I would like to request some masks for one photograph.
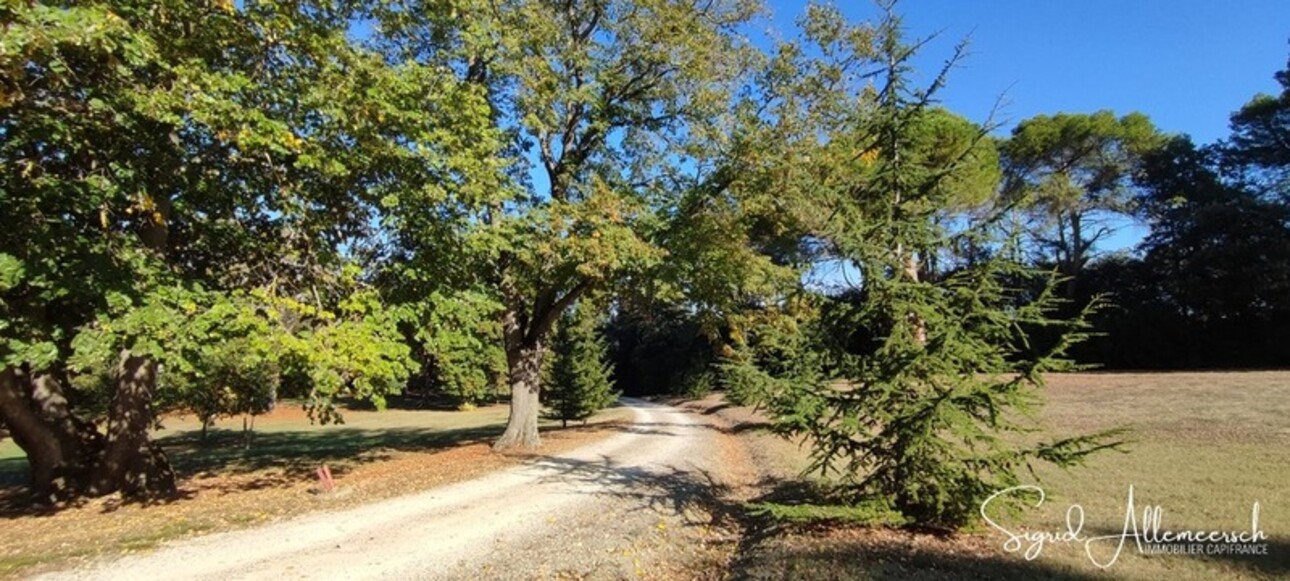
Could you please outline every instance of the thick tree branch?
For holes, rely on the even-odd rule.
[[[535,341],[547,334],[558,319],[566,310],[593,286],[594,280],[584,278],[562,296],[552,302],[544,313],[534,313],[534,325],[529,329],[526,339],[528,341]]]

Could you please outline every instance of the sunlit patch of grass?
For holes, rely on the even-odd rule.
[[[1000,523],[1016,531],[1063,531],[1068,507],[1077,503],[1084,511],[1087,537],[1120,533],[1124,527],[1128,488],[1132,484],[1138,516],[1147,504],[1163,507],[1163,527],[1172,530],[1250,530],[1253,502],[1261,503],[1260,528],[1269,536],[1267,556],[1215,557],[1203,555],[1141,555],[1130,545],[1108,572],[1091,563],[1081,543],[1049,543],[1034,561],[1003,550],[1004,534],[983,524],[966,534],[939,536],[888,528],[837,524],[825,529],[786,529],[748,547],[736,576],[779,578],[806,571],[818,578],[912,578],[983,577],[1008,579],[1055,578],[1080,579],[1101,577],[1184,580],[1232,577],[1279,578],[1290,576],[1290,485],[1290,396],[1290,372],[1252,372],[1248,373],[1068,374],[1051,376],[1043,419],[1054,435],[1067,436],[1120,426],[1131,426],[1129,454],[1101,453],[1073,471],[1039,466],[1033,483],[1043,486],[1048,498],[1042,506],[1027,508]],[[758,436],[752,445],[771,470],[792,482],[807,449]]]
[[[157,530],[120,539],[119,550],[132,552],[152,549],[170,540],[210,531],[216,528],[214,524],[209,522],[185,520],[161,527]],[[244,518],[239,515],[230,519],[233,523]],[[248,519],[243,522],[250,522]]]

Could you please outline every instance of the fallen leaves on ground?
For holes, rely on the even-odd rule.
[[[204,471],[180,476],[178,497],[147,505],[124,503],[116,496],[94,499],[53,512],[34,512],[29,508],[2,510],[0,515],[6,522],[0,533],[0,576],[9,577],[64,567],[99,557],[121,555],[150,549],[168,541],[201,534],[245,528],[318,510],[338,510],[465,480],[536,457],[558,454],[620,432],[627,415],[619,410],[609,410],[587,425],[544,431],[540,453],[506,454],[492,452],[487,443],[477,441],[423,451],[384,449],[365,450],[362,458],[339,458],[330,463],[337,489],[327,494],[317,490],[317,476],[273,466],[258,470],[218,472]],[[293,410],[282,412],[293,417],[273,417],[272,422],[300,421]]]

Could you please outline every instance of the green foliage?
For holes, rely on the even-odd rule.
[[[1118,368],[1276,367],[1290,358],[1290,346],[1278,339],[1290,330],[1290,305],[1279,298],[1290,294],[1290,207],[1277,201],[1258,185],[1224,178],[1220,172],[1233,159],[1217,148],[1199,148],[1182,136],[1146,158],[1139,180],[1139,215],[1149,223],[1152,230],[1139,246],[1136,255],[1093,263],[1088,278],[1088,293],[1104,293],[1115,306],[1094,321],[1102,334],[1077,351],[1080,360]]]
[[[795,182],[805,200],[837,209],[814,223],[815,235],[860,272],[852,294],[828,300],[817,308],[781,306],[787,324],[763,324],[749,330],[757,335],[728,358],[724,373],[739,398],[757,402],[770,412],[776,432],[805,440],[811,447],[810,470],[835,478],[851,502],[863,507],[890,506],[911,523],[959,529],[974,519],[981,501],[1001,487],[1017,483],[1020,471],[1036,460],[1070,467],[1097,450],[1118,445],[1113,432],[1048,442],[1031,437],[1045,372],[1070,368],[1062,355],[1084,335],[1083,318],[1063,322],[1050,318],[1059,304],[1050,281],[1033,295],[1028,280],[1046,276],[999,257],[987,257],[948,271],[935,268],[932,259],[958,235],[985,236],[981,227],[970,223],[968,233],[947,232],[943,210],[970,205],[999,175],[984,168],[991,160],[984,130],[971,128],[928,106],[930,94],[907,87],[909,50],[900,41],[900,20],[891,14],[874,29],[872,50],[851,53],[858,62],[875,56],[884,83],[836,130],[836,138],[819,146],[824,168]],[[1044,347],[1030,342],[1033,330],[1054,327],[1061,339]],[[931,92],[943,84],[944,74],[933,82]]]
[[[1290,131],[1290,61],[1286,68],[1275,73],[1274,77],[1282,90],[1280,95],[1258,94],[1230,117],[1231,135],[1226,146],[1226,154],[1243,172],[1247,180],[1279,192],[1283,202],[1290,197],[1290,146],[1285,137]]]
[[[201,420],[204,427],[212,425],[218,417],[257,415],[271,411],[276,404],[280,378],[280,374],[274,364],[261,354],[253,352],[249,340],[234,340],[204,351],[195,366],[199,370],[194,381],[186,386],[175,386],[171,388],[183,393],[184,406],[189,409]],[[169,376],[168,380],[173,381],[184,376]]]
[[[1035,459],[1071,466],[1113,434],[1051,444],[1027,441],[1007,432],[1032,432],[1044,372],[1066,368],[1058,358],[1066,344],[1044,353],[1031,353],[1024,327],[1055,324],[1047,317],[1053,305],[1050,295],[1018,306],[1018,296],[1005,285],[1019,273],[1000,270],[1003,264],[961,272],[939,283],[882,282],[861,302],[837,307],[832,315],[844,317],[869,335],[859,349],[834,354],[845,371],[846,383],[819,380],[823,373],[817,370],[765,400],[781,433],[807,436],[813,447],[811,470],[838,477],[856,498],[883,497],[915,523],[956,528],[969,522],[983,499],[997,489],[1017,483],[1017,473]],[[917,340],[920,325],[925,326],[926,343]],[[918,321],[891,313],[918,313]]]
[[[425,307],[415,322],[415,338],[422,347],[427,357],[426,369],[432,382],[431,389],[436,393],[446,395],[464,406],[479,404],[492,397],[497,380],[506,374],[506,359],[501,344],[501,332],[497,314],[501,307],[484,293],[465,291],[446,295],[437,292],[418,304]]]
[[[608,323],[606,333],[610,338],[616,385],[626,393],[632,395],[660,394],[687,395],[703,395],[688,390],[710,388],[711,366],[715,358],[715,341],[711,329],[705,329],[704,323],[712,322],[712,317],[703,316],[702,322],[675,304],[659,303],[647,308],[631,303],[627,297],[620,296],[620,302],[614,317]]]
[[[308,379],[307,409],[319,420],[325,422],[342,420],[334,407],[334,400],[341,396],[372,401],[378,409],[385,409],[385,396],[400,393],[415,367],[410,350],[398,328],[399,313],[383,307],[375,290],[356,288],[333,310],[310,308],[294,301],[277,299],[272,315],[280,321],[293,319],[299,331],[278,335],[274,350],[279,356],[284,373],[291,373]]]
[[[610,365],[607,360],[608,348],[598,329],[599,319],[591,306],[585,303],[562,318],[552,343],[550,366],[542,386],[542,402],[548,409],[545,416],[562,421],[566,426],[569,421],[585,420],[596,412],[607,407],[617,399],[618,393],[614,391]]]
[[[729,345],[717,365],[720,384],[731,401],[739,405],[756,405],[769,401],[772,395],[784,393],[803,381],[823,382],[829,369],[825,364],[827,352],[814,341],[815,337],[806,328],[818,315],[818,306],[813,304],[816,298],[806,294],[787,302],[780,308],[766,309],[751,317],[745,317],[746,325],[736,328]]]
[[[1193,326],[1204,327],[1239,321],[1248,324],[1278,319],[1290,321],[1290,306],[1278,298],[1290,295],[1290,207],[1245,186],[1221,181],[1212,152],[1199,150],[1186,139],[1181,137],[1152,157],[1141,180],[1144,213],[1151,222],[1151,234],[1142,242],[1142,261],[1152,272],[1157,294],[1155,301],[1190,319]]]
[[[1030,235],[1041,252],[1040,259],[1056,265],[1068,277],[1076,277],[1092,256],[1097,243],[1107,238],[1113,232],[1098,221],[1105,214],[1128,214],[1133,210],[1132,181],[1143,157],[1163,144],[1166,139],[1142,113],[1131,113],[1118,118],[1108,110],[1091,114],[1073,114],[1039,115],[1018,124],[1002,148],[1009,179],[1005,189],[1007,201],[1025,212],[1030,221]]]
[[[1018,475],[1036,460],[1072,467],[1089,454],[1115,445],[1116,431],[1051,442],[1037,441],[1035,414],[1042,402],[1043,372],[1070,368],[1059,356],[1081,333],[1066,333],[1065,342],[1039,354],[1028,342],[1026,327],[1059,325],[1070,330],[1074,323],[1059,323],[1048,318],[1056,303],[1050,292],[1034,300],[1021,296],[1013,285],[1024,276],[1044,276],[994,261],[934,283],[910,283],[889,279],[879,282],[872,296],[828,299],[820,310],[799,312],[796,325],[762,326],[752,332],[757,338],[723,365],[723,375],[733,400],[760,405],[770,413],[776,433],[804,440],[812,447],[809,470],[833,478],[843,489],[843,499],[871,509],[878,498],[915,524],[956,528],[969,523],[985,496],[1018,482]],[[920,320],[892,316],[892,312],[919,312]],[[925,326],[927,343],[917,341],[917,326]]]
[[[719,380],[716,372],[709,368],[701,368],[682,375],[676,393],[689,398],[700,398],[709,394],[717,387]]]
[[[268,341],[271,331],[269,322],[254,311],[248,297],[175,286],[162,286],[147,294],[138,302],[122,294],[109,297],[110,308],[90,324],[80,329],[71,342],[72,353],[67,362],[72,384],[89,400],[107,403],[114,388],[113,377],[115,366],[123,350],[152,357],[159,363],[161,380],[155,404],[161,408],[182,407],[212,417],[223,412],[216,404],[220,399],[237,400],[233,395],[258,391],[254,368],[272,366]],[[244,382],[233,381],[239,376],[251,376]],[[104,411],[83,409],[82,413]],[[227,383],[210,376],[227,378]],[[230,396],[222,395],[228,389]]]
[[[278,374],[297,379],[324,419],[335,396],[381,398],[400,389],[409,371],[408,354],[394,328],[398,318],[357,282],[364,274],[349,263],[371,221],[371,211],[391,187],[416,187],[428,168],[450,172],[453,166],[439,162],[444,141],[472,137],[457,120],[471,112],[469,99],[450,87],[424,92],[449,75],[430,66],[391,65],[347,39],[350,11],[334,4],[143,2],[121,0],[62,6],[26,2],[6,9],[0,55],[0,194],[8,225],[0,234],[0,360],[69,376],[78,403],[110,400],[110,376],[122,349],[147,356],[161,365],[156,405],[211,407],[225,388],[244,394],[266,388]],[[102,409],[85,408],[75,412],[93,420]]]
[[[399,393],[413,368],[409,350],[398,333],[396,314],[382,307],[371,289],[356,288],[331,311],[261,291],[228,293],[164,286],[138,304],[123,296],[111,300],[115,308],[79,331],[71,343],[73,354],[67,361],[74,386],[103,402],[112,388],[111,371],[122,350],[150,356],[161,365],[161,378],[156,403],[160,408],[186,408],[205,418],[266,410],[276,399],[277,386],[283,374],[305,378],[309,410],[322,422],[340,420],[332,403],[341,396],[372,400],[382,408],[385,396]]]

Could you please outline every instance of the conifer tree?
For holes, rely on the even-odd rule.
[[[1060,302],[1053,279],[1009,260],[1009,251],[945,272],[929,269],[929,260],[960,236],[986,237],[987,229],[971,226],[958,233],[948,231],[939,215],[966,198],[964,175],[990,176],[972,169],[991,157],[980,152],[990,143],[984,127],[972,139],[943,140],[930,95],[945,81],[943,71],[926,91],[906,85],[912,48],[902,43],[900,23],[889,4],[887,18],[872,30],[872,43],[853,60],[878,66],[878,90],[863,93],[846,126],[813,157],[828,163],[800,184],[806,202],[827,208],[812,234],[860,273],[850,293],[837,297],[814,297],[823,307],[804,310],[802,325],[759,328],[725,368],[728,388],[767,407],[779,434],[802,439],[811,445],[811,470],[835,477],[845,500],[877,519],[952,529],[967,525],[991,493],[1019,482],[1019,474],[1035,460],[1069,467],[1098,449],[1119,446],[1112,432],[1045,441],[1024,435],[1039,428],[1033,417],[1040,404],[1044,372],[1068,367],[1063,351],[1083,334],[1083,321],[1057,321],[1051,315]],[[1041,346],[1030,343],[1029,332],[1054,326],[1063,339]],[[1036,276],[1050,279],[1036,295],[1024,281]]]
[[[546,418],[560,420],[565,427],[571,419],[584,421],[596,412],[609,406],[619,395],[614,389],[608,357],[608,348],[597,328],[598,319],[594,310],[586,304],[563,316],[554,340],[551,365],[541,394],[547,409]]]

